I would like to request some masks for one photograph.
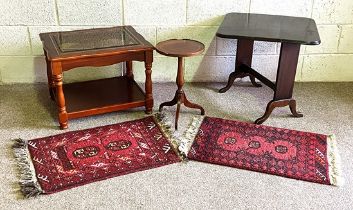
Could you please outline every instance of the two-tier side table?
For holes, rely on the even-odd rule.
[[[256,124],[261,124],[269,117],[275,107],[281,107],[289,105],[292,114],[296,117],[304,116],[296,111],[296,102],[292,97],[293,88],[297,66],[300,48],[301,44],[308,45],[317,45],[321,43],[320,38],[315,21],[309,18],[259,14],[237,13],[228,13],[225,17],[217,32],[216,36],[229,39],[237,39],[237,49],[236,56],[235,71],[230,74],[227,86],[219,90],[220,94],[226,92],[232,85],[235,79],[249,76],[253,85],[261,88],[261,84],[256,83],[255,78],[259,80],[269,87],[274,91],[274,97],[268,104],[264,115],[255,121]],[[281,47],[276,79],[274,83],[253,69],[251,69],[254,41],[281,42]]]
[[[68,127],[68,119],[76,118],[121,110],[136,107],[145,106],[147,113],[151,113],[153,105],[151,71],[153,59],[153,53],[154,47],[130,26],[120,26],[116,27],[91,29],[62,32],[41,33],[40,37],[42,41],[47,65],[47,71],[49,91],[51,98],[57,102],[60,128],[64,129]],[[63,81],[63,72],[79,67],[89,66],[100,67],[114,64],[124,62],[126,66],[126,71],[124,75],[111,78],[64,84]],[[134,80],[132,65],[132,61],[137,61],[144,62],[146,79],[145,82],[145,93]]]

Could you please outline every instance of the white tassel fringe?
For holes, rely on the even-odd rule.
[[[329,135],[327,138],[327,155],[329,167],[329,173],[330,183],[333,185],[338,186],[342,186],[344,182],[344,180],[342,176],[341,165],[341,161],[337,148],[337,143],[334,135]]]
[[[172,124],[169,120],[164,112],[160,112],[153,115],[153,116],[156,122],[171,144],[175,152],[177,152],[180,157],[182,156],[177,149],[179,145],[179,143],[178,138],[172,130]]]
[[[154,117],[159,126],[170,141],[172,145],[174,148],[183,159],[186,159],[188,153],[195,138],[201,124],[203,120],[204,116],[198,116],[193,118],[192,121],[182,136],[177,135],[176,133],[172,131],[172,124],[167,118],[165,113],[161,112],[156,114],[155,113]]]
[[[193,142],[198,132],[202,122],[204,118],[204,116],[196,116],[194,117],[193,117],[192,121],[187,129],[184,133],[179,139],[180,144],[178,148],[178,149],[183,156],[186,157],[191,148]]]

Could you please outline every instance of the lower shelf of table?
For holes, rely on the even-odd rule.
[[[105,113],[122,110],[130,108],[140,107],[145,105],[145,94],[134,80],[124,76],[120,77],[117,77],[83,82],[64,84],[64,91],[66,107],[68,118],[75,118]]]

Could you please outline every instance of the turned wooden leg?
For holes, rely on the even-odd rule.
[[[297,113],[296,106],[296,101],[293,99],[289,101],[289,105],[291,112],[294,117],[299,117],[297,118],[302,117],[303,117],[303,114],[302,114],[298,112]]]
[[[50,98],[53,100],[55,100],[54,92],[55,90],[55,86],[54,82],[52,78],[53,77],[52,73],[51,62],[48,60],[46,51],[44,49],[45,61],[46,59],[47,72],[47,76],[49,92]]]
[[[133,69],[132,64],[133,66],[133,62],[131,61],[126,61],[126,76],[129,78],[134,79]]]
[[[184,105],[187,107],[196,109],[200,109],[201,113],[201,115],[205,115],[205,111],[204,108],[197,104],[193,103],[190,102],[187,98],[185,94],[184,95]]]
[[[163,107],[166,106],[172,106],[176,104],[177,104],[177,107],[175,119],[175,128],[177,131],[178,127],[178,122],[181,104],[184,104],[186,107],[200,109],[201,111],[201,115],[204,115],[205,113],[204,109],[199,105],[192,103],[191,102],[187,100],[186,96],[183,90],[184,80],[184,73],[183,64],[184,60],[183,57],[178,57],[178,69],[176,81],[178,88],[173,99],[173,100],[166,102],[162,103],[159,107],[159,111],[162,111]]]
[[[178,94],[176,93],[174,97],[171,101],[165,102],[164,101],[161,105],[160,103],[159,110],[161,112],[164,106],[173,106],[178,103]]]
[[[152,85],[152,79],[151,79],[153,56],[153,51],[147,51],[145,55],[145,73],[146,77],[145,84],[145,102],[146,114],[151,114],[152,112],[153,104]]]
[[[161,111],[164,106],[174,106],[172,105],[183,103],[183,99],[184,93],[183,89],[184,81],[184,76],[183,63],[183,59],[182,57],[178,57],[178,69],[176,81],[178,88],[172,101],[162,103],[159,108],[159,111]],[[180,110],[180,107],[179,108]],[[177,128],[177,125],[176,126]]]
[[[276,81],[274,92],[274,97],[272,101],[268,105],[265,114],[260,118],[255,121],[256,124],[260,124],[264,122],[270,115],[272,111],[275,107],[281,107],[289,105],[291,111],[294,117],[303,117],[303,115],[297,112],[296,107],[296,101],[292,97],[293,90],[296,71],[298,60],[300,48],[300,44],[282,43],[281,46],[281,51],[280,55]]]
[[[230,74],[228,80],[227,84],[223,89],[222,87],[219,91],[219,93],[224,93],[230,89],[230,88],[233,84],[236,78],[238,78],[238,74],[237,74],[236,70]]]
[[[261,124],[268,119],[268,118],[271,114],[274,108],[277,107],[278,107],[279,103],[278,105],[278,102],[274,101],[270,101],[267,106],[266,109],[266,110],[263,116],[259,118],[255,121],[255,124]]]
[[[184,58],[182,57],[178,57],[178,69],[176,81],[177,85],[178,88],[176,92],[177,102],[177,106],[175,122],[175,128],[177,131],[178,125],[178,121],[180,109],[180,104],[184,102],[183,97],[184,94],[183,87],[185,81],[184,80],[184,71],[183,66]]]
[[[180,110],[181,103],[179,102],[178,101],[177,106],[175,120],[175,130],[178,130],[178,122]]]
[[[262,85],[261,84],[256,82],[255,77],[253,75],[249,75],[250,79],[251,82],[253,86],[258,87],[262,87]]]
[[[240,39],[238,39],[237,44],[237,51],[236,56],[235,71],[230,74],[227,85],[223,88],[219,90],[220,93],[224,93],[229,90],[233,83],[236,78],[242,78],[248,76],[249,76],[252,84],[256,87],[260,87],[263,85],[256,83],[255,78],[255,77],[243,71],[242,72],[241,65],[245,64],[250,67],[252,62],[253,50],[254,40]]]
[[[55,84],[56,90],[56,94],[57,100],[56,100],[58,108],[59,116],[60,129],[64,129],[68,128],[68,117],[65,104],[65,100],[63,90],[63,75],[61,74],[57,74],[59,75],[53,75],[53,79]]]
[[[256,124],[261,124],[267,120],[271,114],[274,108],[279,107],[290,106],[290,109],[294,117],[303,117],[303,115],[297,112],[296,109],[296,101],[293,99],[284,99],[282,100],[270,101],[268,104],[264,115],[256,120],[255,123]]]

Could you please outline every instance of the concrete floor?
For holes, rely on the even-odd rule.
[[[304,114],[304,118],[291,118],[288,107],[276,109],[270,119],[263,124],[273,126],[327,134],[335,134],[338,142],[338,148],[340,152],[345,183],[342,187],[328,186],[243,170],[195,162],[181,163],[118,177],[86,185],[51,195],[45,195],[32,199],[22,199],[18,193],[17,170],[11,148],[11,139],[19,138],[30,139],[66,132],[58,129],[55,104],[48,98],[47,86],[43,84],[0,85],[0,146],[3,150],[0,154],[1,165],[0,172],[0,209],[256,209],[353,209],[353,203],[353,91],[353,83],[297,83],[294,90],[299,110]],[[212,116],[251,122],[262,115],[268,102],[273,97],[270,88],[255,88],[245,84],[235,85],[225,94],[216,93],[224,84],[214,83],[187,84],[185,90],[190,100],[204,106],[207,115]],[[90,117],[69,121],[69,131],[94,127],[144,117],[143,108]],[[176,84],[168,83],[166,84],[154,84],[155,110],[161,102],[172,99],[176,88]],[[180,132],[184,130],[196,112],[183,107],[179,124]],[[173,108],[169,108],[168,116],[173,120]]]

